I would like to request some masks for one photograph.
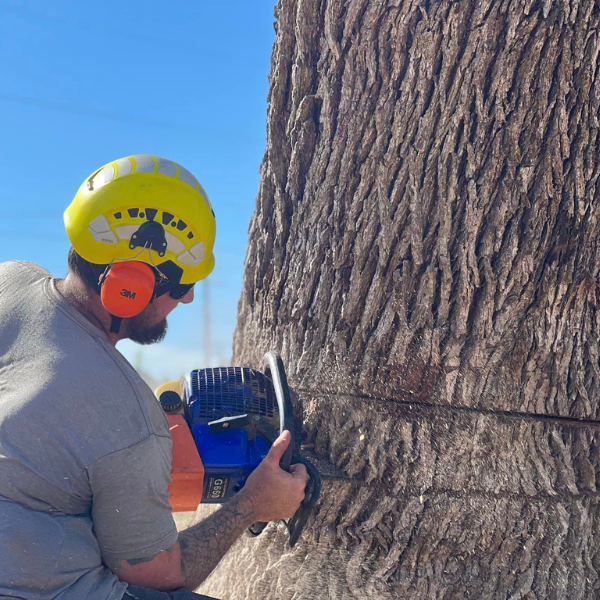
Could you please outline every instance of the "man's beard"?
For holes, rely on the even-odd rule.
[[[148,324],[148,315],[143,312],[137,316],[124,320],[123,323],[127,338],[141,345],[148,345],[162,341],[165,337],[167,332],[167,319],[165,318],[157,323],[152,324]]]

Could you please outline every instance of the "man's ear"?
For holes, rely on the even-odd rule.
[[[85,284],[85,286],[92,290],[99,295],[100,291],[99,278],[106,269],[108,265],[103,265],[91,263],[82,257],[71,247],[68,254],[68,267],[70,272]]]

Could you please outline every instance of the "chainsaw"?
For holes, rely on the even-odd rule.
[[[165,384],[157,389],[156,394],[167,417],[173,442],[172,480],[169,488],[171,505],[174,511],[195,511],[201,503],[224,503],[243,488],[248,477],[264,458],[275,440],[285,429],[291,433],[291,441],[280,463],[281,467],[288,472],[292,464],[304,463],[309,476],[305,498],[297,512],[287,523],[290,548],[298,540],[309,516],[320,495],[321,479],[319,471],[299,450],[302,437],[301,423],[294,418],[292,403],[282,359],[276,352],[268,352],[264,358],[264,372],[244,367],[207,368],[192,371],[184,381]],[[267,523],[255,523],[248,531],[256,536],[266,527]]]

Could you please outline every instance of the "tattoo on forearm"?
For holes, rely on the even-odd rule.
[[[240,493],[231,501],[202,522],[182,532],[179,537],[182,568],[186,582],[185,587],[192,590],[198,587],[214,569],[225,554],[242,533],[256,520],[253,501]]]

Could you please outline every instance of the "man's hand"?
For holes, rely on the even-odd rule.
[[[133,564],[123,561],[117,572],[119,579],[134,585],[160,590],[170,590],[184,586],[191,590],[196,589],[212,571],[237,538],[256,521],[271,521],[292,517],[304,498],[308,476],[303,464],[292,465],[290,474],[281,469],[279,463],[291,439],[290,432],[284,432],[274,443],[267,456],[249,477],[244,488],[219,510],[200,523],[180,533],[179,540],[172,548],[139,564]]]
[[[280,462],[290,442],[291,438],[289,431],[284,431],[274,443],[266,457],[248,478],[242,492],[252,500],[258,521],[268,522],[283,519],[291,518],[298,509],[305,496],[305,490],[308,479],[306,468],[301,464],[292,465],[289,473],[280,468]]]

